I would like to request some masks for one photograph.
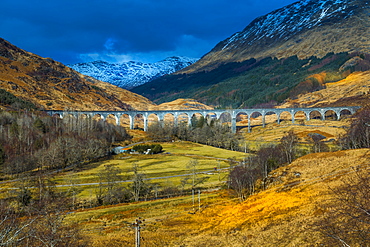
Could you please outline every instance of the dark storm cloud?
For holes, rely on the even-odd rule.
[[[112,61],[141,60],[151,62],[157,61],[171,55],[178,55],[194,57],[199,57],[205,54],[220,41],[241,30],[257,17],[296,1],[293,0],[243,0],[144,0],[2,0],[1,6],[0,25],[1,37],[22,48],[45,57],[50,57],[65,63],[73,63],[87,60],[102,59]]]

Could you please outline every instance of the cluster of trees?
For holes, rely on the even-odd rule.
[[[158,184],[152,183],[145,179],[145,174],[141,170],[137,163],[133,163],[131,170],[132,175],[125,177],[122,175],[123,171],[115,164],[106,165],[102,171],[98,176],[99,185],[95,192],[96,200],[92,205],[110,205],[119,203],[136,202],[142,200],[146,200],[150,198],[154,199],[160,197],[164,196],[168,191],[164,188],[160,188]],[[132,182],[127,185],[118,182],[125,180],[131,180]]]
[[[123,171],[114,164],[109,165],[105,165],[103,170],[98,174],[99,185],[95,192],[97,205],[108,205],[120,203],[129,201],[131,197],[131,192],[116,182],[124,180],[121,174]]]
[[[54,169],[67,167],[73,165],[78,165],[93,159],[106,155],[114,141],[122,141],[130,138],[125,129],[119,126],[112,125],[104,121],[96,121],[90,118],[78,117],[67,117],[63,119],[48,116],[45,114],[37,112],[10,112],[4,111],[0,113],[0,166],[3,173],[8,174],[15,174],[38,169]]]
[[[36,106],[32,103],[18,98],[12,94],[3,89],[0,89],[0,105],[5,105],[15,109],[36,109]]]
[[[124,128],[88,118],[82,118],[67,117],[63,119],[48,116],[40,112],[12,112],[2,111],[0,115],[0,167],[3,174],[17,174],[18,178],[13,185],[18,188],[10,192],[7,197],[0,200],[0,246],[86,246],[86,242],[81,236],[77,227],[64,225],[65,211],[75,209],[77,201],[78,187],[73,185],[66,191],[56,190],[53,173],[49,171],[74,165],[79,166],[91,160],[108,154],[114,141],[122,141],[130,138]],[[115,192],[115,186],[111,186],[107,197],[103,199],[114,204]],[[113,166],[104,173],[100,174],[102,182],[107,177],[114,177],[115,171]],[[111,171],[113,175],[106,175]]]
[[[241,138],[240,136],[231,132],[231,129],[228,125],[222,124],[220,120],[211,119],[207,119],[202,116],[199,117],[193,116],[191,123],[191,125],[183,122],[176,126],[169,124],[162,125],[158,123],[155,123],[149,126],[148,131],[151,137],[155,140],[164,140],[162,141],[177,139],[185,141],[190,141],[194,142],[208,145],[216,147],[237,151],[242,151],[239,145]]]
[[[244,200],[248,196],[254,193],[256,188],[256,182],[259,180],[263,189],[268,185],[268,173],[282,165],[290,163],[296,158],[297,153],[298,137],[293,131],[289,131],[284,137],[282,137],[278,145],[270,145],[262,146],[255,154],[248,157],[239,165],[234,167],[230,172],[228,182],[228,186],[236,193],[240,200]]]
[[[32,176],[25,177],[17,180],[14,185],[18,189],[9,191],[8,197],[0,199],[0,246],[83,246],[84,241],[81,235],[78,227],[64,224],[65,213],[73,208],[73,205],[69,191],[61,191],[57,190],[51,174],[44,171],[39,171]]]
[[[345,135],[341,138],[339,142],[343,149],[351,149],[366,148],[370,148],[370,106],[366,106],[355,114],[353,117],[353,120],[350,127]]]
[[[132,150],[133,149],[135,151],[144,154],[142,153],[148,152],[148,154],[157,154],[162,152],[163,148],[160,144],[140,144],[133,146]]]

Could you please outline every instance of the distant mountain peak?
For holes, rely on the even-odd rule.
[[[173,73],[182,69],[196,62],[199,59],[185,57],[173,56],[155,63],[147,63],[132,61],[121,63],[111,63],[99,60],[87,63],[80,63],[67,66],[81,73],[95,78],[102,81],[108,82],[119,87],[128,89],[137,86],[141,85],[154,79],[164,75]]]

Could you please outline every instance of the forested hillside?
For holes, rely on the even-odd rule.
[[[205,104],[221,108],[249,108],[261,104],[276,105],[288,98],[294,98],[300,94],[316,91],[325,87],[326,83],[338,81],[344,78],[354,71],[365,71],[370,69],[370,55],[355,53],[342,53],[338,54],[329,54],[322,58],[312,57],[305,59],[300,59],[296,56],[283,59],[270,58],[258,59],[250,59],[246,61],[230,63],[220,66],[214,70],[188,74],[180,74],[165,76],[133,89],[133,91],[143,95],[154,101],[159,103],[176,99],[177,98],[193,98]]]
[[[0,113],[0,151],[1,155],[0,164],[2,174],[19,174],[30,171],[52,170],[72,166],[79,166],[86,162],[105,156],[110,153],[110,149],[113,142],[126,140],[130,138],[123,127],[112,125],[104,121],[98,121],[88,118],[81,118],[67,117],[63,119],[51,117],[39,112],[27,112],[23,111],[13,112],[8,112],[4,111]]]

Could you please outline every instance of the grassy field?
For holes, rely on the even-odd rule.
[[[200,198],[200,212],[197,193],[193,201],[192,196],[187,196],[136,203],[125,204],[82,210],[69,215],[66,220],[80,225],[94,246],[111,246],[134,245],[134,232],[130,225],[138,217],[145,218],[147,226],[141,230],[144,238],[143,246],[245,246],[245,242],[252,246],[291,246],[290,242],[304,246],[310,246],[310,240],[311,234],[317,242],[320,237],[317,233],[308,232],[304,230],[312,221],[311,217],[316,207],[313,201],[327,200],[327,185],[320,180],[315,178],[350,167],[353,159],[362,164],[362,160],[368,154],[368,150],[335,153],[313,154],[300,158],[290,166],[279,168],[274,174],[277,183],[268,190],[252,196],[245,202],[240,204],[238,200],[223,191],[215,192],[202,191]],[[199,162],[199,170],[212,170],[219,161],[221,167],[228,167],[227,158],[234,157],[239,160],[245,157],[244,153],[234,152],[188,142],[161,143],[164,149],[164,154],[152,155],[121,155],[112,160],[103,162],[77,174],[80,178],[92,176],[98,172],[107,164],[116,164],[124,170],[126,174],[130,174],[130,165],[136,161],[148,177],[179,174],[188,172],[186,166],[190,160],[195,159]],[[243,133],[247,141],[248,148],[253,150],[265,144],[276,143],[291,129],[298,135],[302,144],[307,146],[306,140],[308,133],[319,133],[330,139],[336,140],[340,134],[344,134],[348,122],[342,121],[337,122],[312,120],[304,125],[292,125],[287,121],[278,125],[270,122],[265,128],[259,127],[254,127],[251,133]],[[178,185],[180,177],[160,180],[162,184]],[[209,175],[208,185],[218,185],[218,174]],[[292,182],[297,183],[297,187],[287,190],[280,190]],[[291,231],[297,231],[297,237],[289,236]],[[330,185],[337,186],[336,180],[331,180]],[[305,174],[298,178],[294,174],[298,173]],[[222,179],[227,178],[225,173]]]
[[[110,159],[89,164],[77,171],[62,173],[54,177],[58,185],[87,184],[77,187],[77,200],[84,201],[86,206],[66,215],[66,224],[74,224],[80,227],[90,246],[134,246],[134,230],[131,224],[139,217],[145,219],[146,225],[142,230],[143,246],[291,246],[312,246],[312,243],[320,243],[320,235],[316,232],[308,231],[312,224],[321,217],[326,203],[330,200],[329,189],[339,185],[340,179],[336,177],[327,177],[328,174],[345,174],[356,161],[356,166],[369,164],[369,149],[307,155],[298,159],[288,166],[279,168],[271,173],[272,179],[268,190],[255,194],[242,203],[226,190],[215,191],[211,189],[222,186],[227,177],[227,169],[222,172],[214,171],[214,167],[229,168],[228,158],[242,160],[247,154],[212,147],[195,143],[179,142],[160,143],[163,147],[164,153],[152,155],[119,154]],[[198,176],[209,177],[203,185],[198,199],[198,194],[171,198],[90,208],[86,202],[96,200],[95,195],[98,185],[88,183],[97,183],[99,175],[106,165],[115,165],[121,169],[122,180],[130,179],[132,175],[132,166],[136,163],[147,178],[169,177],[150,181],[162,187],[180,186],[182,177],[177,176],[191,173],[187,165],[194,160],[198,161],[197,171],[207,172]],[[298,135],[303,146],[308,146],[306,142],[308,133],[318,133],[326,137],[325,142],[336,138],[345,132],[346,121],[324,121],[312,120],[302,125],[291,125],[287,120],[280,124],[270,123],[264,128],[258,126],[253,128],[251,133],[242,132],[249,149],[254,150],[265,144],[276,143],[291,129]],[[57,189],[70,190],[71,186]],[[299,178],[294,174],[300,174]]]
[[[241,131],[246,141],[246,146],[251,150],[257,151],[262,145],[267,145],[273,143],[278,144],[281,138],[285,135],[292,129],[299,138],[299,144],[303,150],[304,149],[311,144],[308,143],[310,139],[308,135],[314,133],[320,134],[326,137],[323,141],[335,150],[336,150],[334,141],[338,140],[338,136],[345,134],[349,124],[349,120],[333,121],[312,120],[308,121],[303,121],[302,124],[296,124],[292,125],[290,121],[282,121],[281,124],[273,123],[267,124],[265,128],[259,125],[255,127],[254,126],[249,134],[246,128],[243,128]]]
[[[329,153],[311,154],[298,159],[290,165],[275,170],[269,188],[250,197],[245,202],[240,203],[223,192],[201,194],[200,212],[196,195],[194,208],[191,196],[182,197],[137,203],[125,204],[81,210],[68,215],[66,219],[68,223],[76,223],[82,227],[84,233],[88,238],[91,246],[134,246],[134,232],[130,225],[138,217],[145,219],[146,226],[142,230],[142,246],[233,246],[237,247],[248,246],[312,246],[324,244],[322,236],[319,231],[314,230],[316,224],[322,217],[332,199],[331,190],[341,185],[343,179],[353,176],[353,163],[355,159],[357,169],[369,169],[370,149],[362,149]]]
[[[145,174],[145,178],[162,178],[160,179],[151,180],[151,183],[155,183],[162,187],[176,187],[180,186],[183,175],[192,173],[188,167],[189,163],[194,160],[198,163],[196,167],[196,172],[205,172],[196,176],[201,177],[207,177],[206,182],[200,186],[207,188],[219,186],[226,180],[227,175],[227,171],[218,169],[219,168],[228,168],[229,166],[227,159],[230,158],[241,160],[247,155],[244,153],[221,149],[204,145],[188,142],[172,142],[170,143],[159,143],[163,146],[164,152],[160,154],[149,155],[129,154],[122,154],[114,156],[109,160],[93,163],[76,172],[66,173],[59,175],[55,178],[57,185],[80,184],[86,184],[78,188],[79,192],[78,197],[82,199],[90,198],[95,192],[97,185],[88,185],[91,183],[98,183],[98,176],[104,169],[106,165],[114,165],[122,170],[121,179],[123,181],[131,179],[133,175],[133,164],[137,164],[141,173]],[[186,188],[191,186],[187,183]]]

